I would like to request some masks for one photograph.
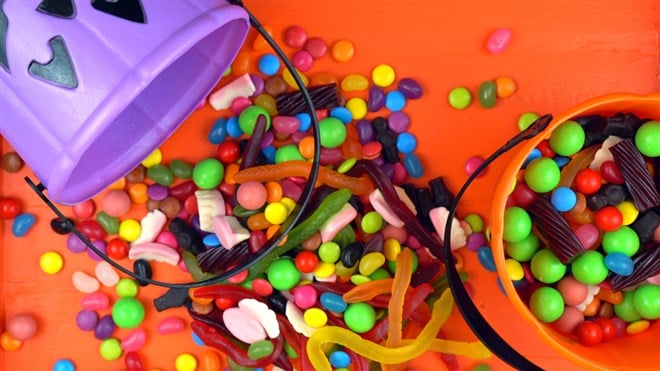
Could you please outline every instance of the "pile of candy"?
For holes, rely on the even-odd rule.
[[[646,330],[660,314],[660,122],[637,118],[634,114],[621,113],[611,116],[591,115],[564,122],[530,154],[522,169],[508,200],[504,216],[504,235],[507,271],[522,298],[528,302],[531,312],[542,322],[551,323],[559,332],[575,335],[583,345],[594,345],[628,334],[633,334]],[[489,262],[489,248],[479,249],[480,259],[490,269],[494,268]]]

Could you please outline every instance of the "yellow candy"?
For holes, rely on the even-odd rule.
[[[623,220],[622,225],[629,225],[633,223],[637,218],[639,214],[639,210],[635,206],[633,202],[629,201],[624,201],[616,206],[623,216]]]
[[[187,353],[183,353],[178,355],[175,361],[175,367],[176,371],[195,371],[197,368],[197,359],[191,354]]]
[[[385,263],[385,257],[382,253],[378,252],[372,252],[363,256],[360,260],[358,269],[361,274],[365,276],[369,276],[370,275],[379,268]]]
[[[393,238],[388,238],[390,239],[385,240],[383,246],[383,253],[385,257],[388,261],[396,261],[397,256],[401,251],[401,245],[397,240]]]
[[[41,255],[39,263],[41,270],[47,274],[55,274],[61,271],[63,264],[63,260],[62,256],[58,253],[53,251],[48,251]]]
[[[344,266],[342,262],[340,261],[336,263],[335,268],[335,273],[340,277],[347,277],[353,274],[358,266],[354,266],[350,268]]]
[[[513,259],[506,259],[505,264],[508,275],[511,280],[516,281],[520,280],[524,278],[524,270],[521,264],[517,261]]]
[[[363,118],[367,115],[368,109],[367,104],[365,100],[359,97],[355,97],[349,99],[346,103],[346,107],[351,113],[354,120],[359,120]]]
[[[322,310],[318,308],[308,308],[304,313],[303,318],[305,322],[308,325],[314,328],[320,328],[326,325],[328,320],[327,314]]]
[[[322,262],[319,262],[315,270],[314,271],[314,276],[321,279],[330,277],[334,272],[335,274],[335,264]]]
[[[147,158],[143,160],[141,164],[145,167],[148,168],[160,164],[162,160],[162,153],[159,149],[155,149]]]
[[[372,79],[375,85],[382,87],[387,87],[391,85],[395,81],[396,75],[394,69],[389,65],[385,64],[381,64],[377,66],[372,70]]]
[[[282,198],[279,202],[283,204],[287,207],[288,211],[287,215],[291,213],[294,209],[296,205],[296,202],[292,199],[288,197],[282,197]]]
[[[132,242],[138,238],[141,232],[141,227],[139,222],[133,219],[126,219],[120,223],[119,230],[119,234],[122,238],[128,242]]]
[[[288,85],[294,89],[299,90],[299,88],[288,69],[284,69],[283,74],[282,73],[283,78]],[[309,81],[307,77],[303,74],[300,71],[296,70],[302,81],[304,86],[308,86]]]
[[[341,89],[346,92],[353,91],[363,91],[367,89],[369,85],[369,82],[367,78],[359,74],[350,74],[343,79],[341,83]]]
[[[626,333],[629,334],[635,334],[640,333],[646,330],[650,326],[650,322],[647,320],[639,320],[629,324],[626,328]]]
[[[279,225],[285,221],[289,213],[289,209],[284,203],[280,202],[274,202],[267,205],[264,211],[264,215],[266,220],[272,224]]]

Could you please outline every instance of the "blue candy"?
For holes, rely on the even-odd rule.
[[[331,312],[340,313],[344,312],[347,308],[347,303],[343,300],[342,296],[334,293],[327,292],[320,295],[320,302],[322,306],[326,309]]]
[[[273,76],[279,71],[281,64],[279,59],[273,54],[265,54],[259,59],[258,63],[258,67],[259,71],[265,75],[269,76]]]
[[[330,116],[338,119],[344,123],[345,124],[346,124],[350,123],[353,119],[352,114],[347,108],[343,107],[334,107],[330,112]]]
[[[398,135],[396,145],[399,152],[406,154],[412,153],[417,147],[417,142],[416,138],[412,133],[405,132]]]
[[[237,116],[233,116],[227,121],[226,126],[226,130],[228,135],[234,138],[240,138],[243,133],[243,132],[239,125],[239,121]]]
[[[612,272],[619,275],[624,276],[628,276],[632,274],[634,269],[634,264],[631,258],[623,253],[617,252],[612,252],[614,253],[607,254],[605,258],[605,264],[608,269]]]
[[[209,133],[208,138],[209,142],[215,145],[217,145],[223,142],[227,135],[227,120],[224,118],[219,118],[214,124]]]
[[[386,108],[393,112],[400,111],[405,107],[406,103],[406,98],[399,90],[395,90],[387,93],[385,100],[385,104]]]
[[[414,153],[410,153],[405,155],[403,162],[405,168],[409,176],[413,178],[419,178],[424,174],[424,170],[418,157]]]
[[[524,168],[533,160],[542,157],[542,154],[540,150],[536,148],[534,148],[527,157],[524,162],[522,168]]]
[[[570,210],[574,208],[576,204],[577,200],[577,196],[573,190],[567,187],[558,187],[553,191],[551,198],[551,202],[554,207],[560,212],[565,212]]]
[[[487,246],[482,246],[477,252],[478,259],[481,265],[487,270],[491,272],[496,272],[497,270],[491,248]]]
[[[304,112],[296,115],[295,116],[300,122],[300,126],[298,130],[301,132],[306,132],[311,126],[311,118],[309,114]]]
[[[76,370],[75,366],[71,360],[67,359],[59,359],[54,363],[53,367],[53,371],[74,371]]]
[[[35,216],[31,214],[27,213],[22,213],[17,216],[13,221],[12,228],[12,234],[17,237],[21,237],[25,236],[34,224],[36,220]]]
[[[340,350],[339,350],[332,352],[328,358],[331,364],[334,368],[345,368],[349,366],[351,362],[350,356],[345,352]]]
[[[556,156],[552,159],[555,161],[559,168],[561,168],[565,166],[570,160],[570,158],[562,156]]]
[[[267,161],[271,164],[275,163],[275,158],[277,150],[274,146],[271,145],[267,147],[262,149],[262,154],[266,157]]]
[[[196,333],[192,332],[192,338],[195,344],[199,345],[200,346],[205,346],[205,343],[200,339]]]
[[[215,234],[209,234],[203,237],[203,241],[204,245],[211,247],[216,247],[220,246],[220,242],[218,238]]]

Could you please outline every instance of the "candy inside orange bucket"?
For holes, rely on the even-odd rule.
[[[508,298],[521,316],[532,325],[542,340],[565,357],[578,365],[589,369],[636,370],[657,370],[660,364],[660,353],[656,347],[660,338],[660,321],[655,321],[651,327],[640,334],[623,336],[614,340],[590,347],[582,345],[576,340],[560,333],[550,326],[539,321],[518,295],[511,280],[509,279],[505,265],[505,257],[503,239],[503,219],[507,198],[510,192],[512,182],[530,152],[542,141],[549,138],[554,129],[565,121],[580,116],[592,114],[614,114],[620,112],[628,112],[643,117],[660,118],[660,93],[643,96],[630,94],[610,94],[584,102],[556,116],[548,128],[534,138],[522,143],[502,175],[496,189],[491,211],[491,243],[498,274]]]

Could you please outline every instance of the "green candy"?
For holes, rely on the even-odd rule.
[[[341,248],[336,242],[330,241],[329,242],[325,242],[320,245],[318,251],[318,255],[321,261],[328,263],[334,263],[338,261],[340,257],[341,253]]]
[[[472,97],[471,93],[467,88],[463,87],[456,87],[449,92],[448,99],[450,106],[454,108],[459,110],[467,108],[472,102]]]
[[[133,279],[129,278],[121,278],[115,287],[116,293],[121,297],[135,297],[138,292],[138,284]]]
[[[540,241],[538,237],[533,233],[529,233],[527,237],[520,241],[516,242],[505,242],[505,250],[508,256],[520,262],[525,262],[530,260],[534,255],[540,246]]]
[[[372,234],[378,232],[382,228],[383,224],[383,219],[381,215],[374,211],[370,211],[363,216],[361,223],[361,227],[364,232],[368,234]]]
[[[144,319],[145,313],[142,303],[134,297],[122,297],[114,303],[112,310],[112,317],[115,324],[119,327],[129,329],[134,328],[140,325]]]
[[[120,223],[118,218],[109,215],[103,211],[99,211],[96,216],[97,221],[106,232],[108,234],[117,234],[119,230]]]
[[[156,165],[147,169],[147,176],[153,180],[158,184],[167,187],[174,183],[174,176],[171,170],[167,167],[163,165]]]
[[[531,272],[536,279],[544,283],[549,284],[557,282],[563,278],[566,272],[566,266],[560,262],[560,261],[550,249],[542,249],[534,255],[531,261]]]
[[[239,126],[244,133],[250,136],[253,134],[257,119],[259,115],[264,115],[266,118],[266,131],[268,131],[270,127],[271,121],[270,115],[268,113],[264,108],[254,105],[252,105],[244,109],[239,116],[238,120],[239,122]]]
[[[627,226],[621,226],[618,230],[610,232],[605,232],[603,236],[602,245],[605,252],[609,254],[615,252],[619,252],[628,256],[631,257],[639,251],[640,243],[639,237],[633,229]]]
[[[170,163],[169,167],[172,172],[177,178],[184,179],[191,179],[193,172],[193,166],[185,161],[177,159],[173,159]]]
[[[336,148],[342,145],[346,139],[347,131],[345,126],[342,121],[336,118],[332,117],[327,117],[319,121],[319,125],[320,143],[322,147],[329,148]]]
[[[271,354],[274,350],[274,346],[272,342],[268,340],[260,340],[262,341],[257,341],[253,343],[248,347],[247,352],[248,358],[253,360],[257,360],[265,357]]]
[[[305,159],[300,152],[297,145],[293,144],[289,144],[281,147],[276,150],[275,159],[275,163],[277,164],[288,161],[297,160],[305,160]]]
[[[530,298],[530,304],[529,302],[530,309],[539,321],[547,323],[552,322],[560,318],[564,311],[564,301],[559,291],[551,287],[542,287],[534,291],[534,292]]]
[[[535,113],[529,112],[521,115],[518,120],[518,127],[520,131],[522,131],[528,128],[534,121],[538,119],[539,116]]]
[[[605,260],[602,254],[596,251],[589,250],[584,252],[575,259],[572,264],[572,272],[575,279],[586,284],[595,285],[604,281],[609,273],[604,261]]]
[[[476,214],[470,214],[466,216],[465,215],[464,221],[469,224],[469,225],[471,229],[474,233],[482,232],[484,228],[484,223],[483,219],[480,215]]]
[[[555,188],[559,183],[561,175],[560,174],[560,170],[556,162],[550,158],[542,157],[531,161],[524,170],[524,177],[525,181],[529,188],[538,193],[544,193],[549,192]]]
[[[221,162],[213,158],[209,158],[201,161],[194,166],[192,177],[193,177],[193,181],[200,189],[212,189],[217,187],[222,181],[224,177],[224,167]]]
[[[489,109],[494,107],[496,103],[496,99],[497,87],[496,83],[493,81],[487,81],[479,85],[478,91],[478,99],[482,107]]]
[[[635,144],[639,151],[644,155],[648,157],[660,157],[660,121],[650,121],[641,125],[637,131],[634,138]]]
[[[268,268],[267,275],[268,280],[275,289],[283,291],[291,289],[299,282],[301,275],[292,260],[287,258],[280,258],[272,263]]]
[[[289,343],[285,341],[284,344],[283,348],[287,355],[289,359],[297,359],[299,356],[295,350]]]
[[[115,338],[110,338],[103,340],[99,348],[100,353],[102,358],[108,361],[113,361],[118,359],[122,356],[123,352],[120,341]]]
[[[652,284],[645,284],[640,286],[634,291],[633,302],[634,307],[641,317],[648,320],[660,319],[660,286]]]
[[[353,274],[350,279],[350,281],[356,286],[370,281],[372,280],[368,277],[360,274]]]
[[[355,232],[350,224],[342,228],[333,239],[333,242],[336,242],[340,246],[347,246],[352,243],[356,241]]]
[[[636,308],[634,302],[634,297],[635,293],[632,291],[623,291],[623,299],[621,303],[614,305],[614,311],[617,316],[626,322],[633,322],[642,319]]]
[[[558,154],[562,156],[572,156],[581,150],[585,141],[585,134],[584,130],[580,124],[574,121],[566,121],[558,126],[552,133],[549,140],[550,147]]]
[[[368,277],[372,280],[376,280],[389,278],[391,277],[388,271],[383,268],[378,268]]]
[[[527,238],[531,231],[532,225],[531,219],[528,213],[522,208],[514,206],[506,209],[504,213],[503,236],[504,241],[514,243],[522,241]]]
[[[491,371],[491,369],[490,365],[484,363],[480,363],[472,367],[471,371]]]
[[[349,329],[357,333],[364,333],[372,329],[376,321],[376,314],[374,308],[369,304],[362,302],[349,304],[344,313],[344,322]]]

